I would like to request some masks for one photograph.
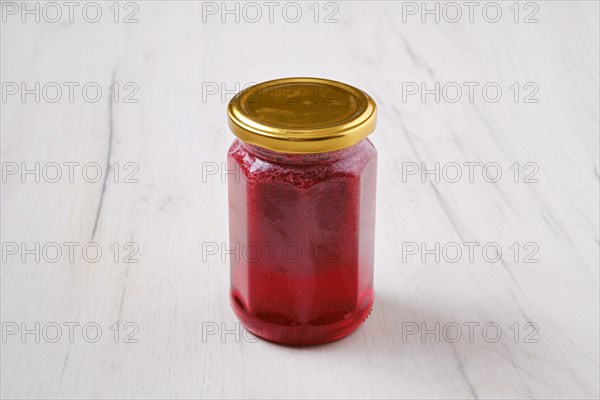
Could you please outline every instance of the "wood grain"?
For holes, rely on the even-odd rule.
[[[454,23],[428,16],[421,22],[421,3],[343,1],[317,4],[320,13],[316,24],[311,2],[299,2],[303,17],[296,23],[285,21],[282,2],[269,23],[264,5],[262,19],[253,24],[240,2],[240,21],[208,12],[222,3],[136,1],[137,10],[121,4],[118,24],[110,2],[99,2],[103,12],[99,23],[86,22],[77,8],[74,22],[23,21],[3,4],[1,67],[3,94],[1,117],[2,148],[1,391],[2,398],[593,398],[599,397],[599,44],[599,7],[596,1],[542,1],[518,4],[520,22],[514,22],[514,2],[498,2],[503,14],[498,23],[487,22],[480,13],[487,3],[480,3],[469,23],[464,5],[462,20]],[[376,303],[370,318],[356,333],[336,343],[298,350],[262,342],[241,330],[228,304],[227,197],[225,155],[233,137],[227,128],[225,106],[235,91],[251,83],[286,76],[319,76],[347,82],[367,91],[379,104],[379,124],[372,139],[379,152],[376,249]],[[26,85],[78,82],[74,100],[49,101],[51,86],[37,104],[33,95],[10,94],[9,82]],[[53,264],[52,242],[65,251],[65,242],[79,243],[72,262],[65,254]],[[100,260],[92,263],[81,255],[83,245],[94,242],[103,251]],[[81,88],[91,81],[103,89],[96,103],[83,99]],[[48,181],[53,163],[61,164],[62,178],[54,184]],[[440,102],[431,93],[421,100],[421,84],[432,90],[440,84]],[[503,95],[494,103],[481,93],[487,83],[491,99],[497,86]],[[34,167],[40,165],[40,183],[21,169]],[[68,180],[66,162],[78,163],[72,183]],[[431,173],[421,177],[422,168],[432,169],[439,165],[440,181]],[[22,249],[33,249],[40,244],[40,262]],[[96,164],[104,173],[96,183],[91,180]],[[471,262],[465,243],[478,243]],[[440,261],[422,249],[434,249],[438,244]],[[53,344],[55,324],[61,326],[62,336]],[[122,23],[134,10],[138,23]],[[136,264],[124,260],[137,247]],[[503,176],[496,183],[488,182],[499,168]],[[102,328],[102,336],[93,344],[95,326]],[[476,88],[471,102],[465,82]],[[463,90],[461,99],[453,101],[457,85]],[[523,22],[535,10],[536,24]],[[78,323],[70,340],[68,322]],[[467,165],[477,168],[470,183]],[[337,22],[322,22],[332,11]],[[462,179],[452,182],[458,164]],[[495,260],[494,249],[502,249],[502,259]],[[93,163],[83,179],[81,167]],[[464,253],[452,263],[457,248]],[[407,95],[416,84],[420,93]],[[420,173],[407,175],[416,165]]]

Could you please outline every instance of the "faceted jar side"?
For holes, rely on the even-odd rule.
[[[235,313],[249,331],[270,341],[294,345],[322,343],[343,337],[355,330],[369,314],[373,301],[373,273],[376,171],[377,157],[375,147],[366,139],[350,147],[326,153],[306,154],[283,154],[235,141],[228,152],[228,170],[236,170],[235,179],[229,179],[230,247],[239,250],[239,256],[231,257],[231,302]]]

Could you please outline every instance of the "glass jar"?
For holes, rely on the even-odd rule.
[[[356,88],[334,81],[312,78],[289,78],[271,81],[245,89],[232,99],[228,108],[229,126],[237,138],[228,151],[228,171],[236,171],[235,178],[228,179],[229,201],[230,249],[234,249],[235,256],[231,258],[231,306],[248,331],[270,341],[293,345],[317,344],[341,338],[351,333],[368,317],[373,303],[373,278],[376,174],[377,152],[366,136],[375,128],[376,105],[368,95]]]

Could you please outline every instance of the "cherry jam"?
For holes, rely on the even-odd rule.
[[[304,154],[289,154],[266,149],[236,139],[228,151],[228,169],[236,171],[235,177],[229,177],[229,207],[230,247],[236,250],[231,258],[231,306],[247,330],[269,341],[291,345],[317,344],[339,339],[351,333],[367,318],[373,303],[374,238],[377,154],[375,148],[367,138],[351,146],[334,151]]]

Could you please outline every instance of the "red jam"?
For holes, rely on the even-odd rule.
[[[373,303],[373,277],[376,174],[377,155],[375,148],[367,138],[351,146],[325,153],[292,154],[277,152],[235,140],[228,153],[228,169],[237,169],[239,176],[229,179],[230,246],[241,250],[241,255],[231,259],[231,303],[235,313],[249,331],[267,340],[292,345],[317,344],[341,338],[351,333],[367,318]]]

